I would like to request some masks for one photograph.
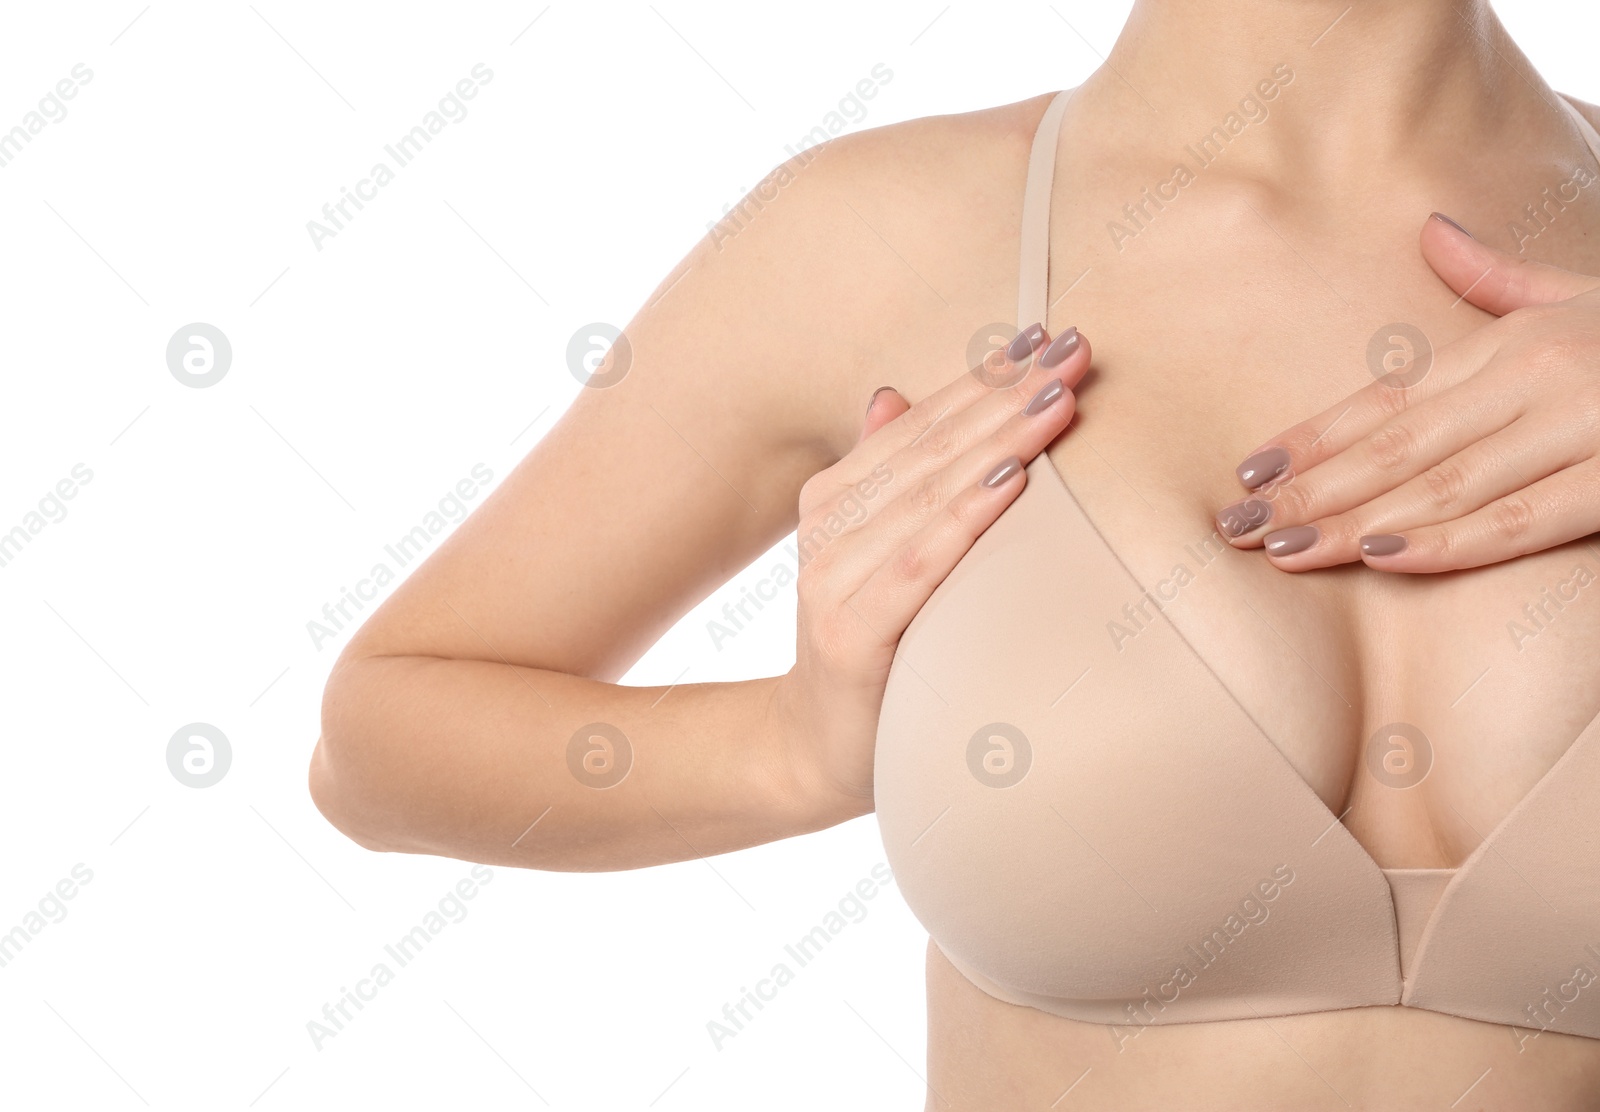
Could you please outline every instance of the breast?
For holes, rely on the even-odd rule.
[[[1045,456],[1029,465],[1029,485],[929,600],[902,638],[885,693],[876,749],[876,808],[888,859],[909,905],[953,964],[981,988],[1000,998],[1072,1018],[1111,1023],[1195,1021],[1399,1002],[1402,989],[1393,903],[1383,874],[1153,604],[1144,606],[1153,619],[1132,637],[1114,627],[1125,602],[1139,603],[1144,591],[1090,525]]]

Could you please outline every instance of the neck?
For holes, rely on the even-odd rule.
[[[1374,166],[1447,160],[1467,148],[1483,149],[1535,129],[1560,136],[1568,126],[1555,96],[1510,39],[1484,0],[1139,0],[1105,64],[1083,86],[1122,105],[1137,130],[1176,137],[1205,132],[1230,112],[1275,119],[1246,148],[1236,169],[1269,176],[1292,165],[1329,174],[1372,172]]]

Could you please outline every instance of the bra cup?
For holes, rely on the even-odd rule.
[[[1600,1038],[1600,807],[1600,718],[1594,719],[1541,782],[1501,823],[1462,867],[1443,895],[1421,940],[1403,1004],[1494,1022]]]
[[[1383,873],[1323,805],[1160,614],[1131,638],[1107,627],[1140,592],[1041,455],[1029,467],[1029,485],[938,588],[902,637],[885,692],[876,749],[876,809],[888,859],[909,905],[955,965],[993,995],[1075,1018],[1121,1023],[1147,991],[1165,1004],[1144,1009],[1164,1023],[1399,1002],[1400,987],[1394,914]]]
[[[1400,877],[1399,904],[1387,878],[1148,597],[1090,522],[1047,457],[1030,462],[1028,486],[932,595],[902,636],[887,682],[876,742],[876,809],[887,855],[905,900],[955,967],[991,996],[1066,1017],[1114,1024],[1181,1023],[1402,1003],[1470,1018],[1600,1037],[1600,715],[1445,885],[1435,904],[1430,882]],[[1046,110],[1034,137],[1023,198],[1017,320],[1046,322],[1050,301],[1049,207],[1062,127],[1074,90],[1063,90]],[[1128,603],[1148,617],[1129,637],[1109,627]],[[1565,99],[1559,99],[1600,161],[1600,135]],[[1403,983],[1396,906],[1407,915],[1407,979]]]

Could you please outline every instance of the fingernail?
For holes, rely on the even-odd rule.
[[[1406,546],[1406,540],[1403,536],[1390,534],[1364,535],[1360,540],[1360,546],[1364,555],[1377,556],[1387,556],[1401,552]]]
[[[1441,221],[1465,235],[1469,238],[1474,238],[1470,232],[1458,222],[1442,213],[1436,211],[1431,214],[1433,218]]]
[[[982,481],[981,485],[987,488],[993,488],[1002,484],[1022,467],[1019,457],[1013,456],[1004,460],[993,468]]]
[[[1320,532],[1315,526],[1303,525],[1278,530],[1266,535],[1264,539],[1264,545],[1268,554],[1274,556],[1286,556],[1298,553],[1310,547],[1320,538]]]
[[[873,408],[879,395],[894,388],[890,386],[883,386],[874,391],[869,402],[867,409],[868,416]]]
[[[1036,322],[1019,333],[1006,350],[1007,358],[1013,363],[1019,363],[1033,354],[1043,340],[1044,332],[1042,325]]]
[[[1241,482],[1249,489],[1255,489],[1286,471],[1290,464],[1290,457],[1286,450],[1280,447],[1272,447],[1250,456],[1237,467],[1236,473]]]
[[[1040,357],[1039,361],[1040,367],[1051,368],[1061,363],[1076,350],[1079,344],[1079,336],[1076,327],[1072,327],[1050,343]]]
[[[1225,537],[1236,538],[1266,523],[1270,518],[1271,508],[1269,503],[1258,499],[1249,499],[1227,507],[1217,513],[1215,520],[1219,530]]]
[[[1061,379],[1053,379],[1037,392],[1021,412],[1026,416],[1036,415],[1052,405],[1064,392],[1064,385]]]

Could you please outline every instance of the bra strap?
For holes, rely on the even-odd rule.
[[[1022,206],[1017,327],[1020,331],[1034,323],[1046,324],[1049,285],[1050,205],[1061,121],[1074,88],[1056,93],[1039,122],[1031,149]]]
[[[1600,162],[1600,134],[1582,113],[1562,95],[1557,93],[1557,99],[1569,112],[1598,162]]]
[[[1060,129],[1066,106],[1075,89],[1067,89],[1056,94],[1039,122],[1031,149],[1022,207],[1017,325],[1019,330],[1034,323],[1047,324],[1049,280],[1050,206]],[[1600,132],[1564,97],[1557,93],[1557,100],[1567,109],[1596,159],[1600,164]]]

